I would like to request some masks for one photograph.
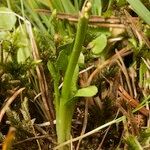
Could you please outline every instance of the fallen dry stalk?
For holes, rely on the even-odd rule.
[[[25,88],[22,88],[20,89],[13,94],[7,101],[3,107],[0,112],[0,123],[2,119],[7,110],[11,104],[16,98]]]
[[[14,127],[10,127],[5,139],[4,140],[3,144],[2,145],[2,150],[8,150],[12,149],[12,145],[15,138],[15,134],[16,130]]]
[[[105,125],[100,126],[97,128],[84,134],[85,135],[79,136],[77,137],[67,141],[55,147],[54,150],[60,149],[59,148],[64,146],[65,145],[70,144],[68,143],[74,142],[89,136],[100,131],[100,130],[109,126],[113,124],[118,123],[124,120],[125,118],[125,116],[123,116],[117,119],[115,119],[109,122],[104,124]]]
[[[110,28],[108,27],[115,28],[125,28],[125,26],[126,25],[122,24],[122,20],[117,17],[114,17],[106,18],[94,15],[92,15],[89,20],[89,25],[90,25],[98,27],[104,27],[108,28],[106,27]],[[76,22],[74,23],[78,22],[78,19],[79,15],[77,14],[60,13],[59,13],[59,11],[56,15],[58,19],[65,20],[67,20],[71,22]],[[42,9],[36,9],[37,12],[47,14],[47,15],[52,14],[52,12],[48,10]],[[136,17],[132,17],[132,18],[135,22],[139,19]],[[130,23],[129,20],[128,23]]]

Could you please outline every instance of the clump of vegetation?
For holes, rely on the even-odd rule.
[[[28,0],[5,0],[0,5],[0,99],[0,139],[2,150],[15,149],[21,150],[22,149],[52,149],[56,150],[85,149],[149,149],[149,140],[150,136],[149,129],[149,86],[150,67],[149,52],[150,44],[149,40],[150,24],[150,6],[148,1],[144,0],[64,0],[63,2],[59,0],[36,0],[32,1]]]

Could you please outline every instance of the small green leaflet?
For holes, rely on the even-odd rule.
[[[56,69],[55,66],[51,61],[48,61],[47,66],[50,73],[53,79],[55,80],[59,78],[57,67]]]
[[[75,93],[74,97],[91,97],[97,94],[98,90],[96,86],[88,86],[90,87],[83,88],[78,90],[76,94]]]
[[[59,55],[56,62],[56,67],[57,65],[58,70],[60,70],[65,72],[68,64],[68,57],[64,50],[63,50],[59,52]]]
[[[30,46],[28,37],[25,27],[26,26],[22,24],[22,26],[19,26],[15,31],[13,34],[13,39],[15,44],[18,48],[17,55],[17,59],[18,63],[21,63],[26,61],[31,55]]]
[[[57,59],[55,64],[58,69],[59,70],[63,71],[65,73],[68,63],[68,57],[71,53],[72,51],[73,41],[69,41],[69,43],[63,45],[58,48],[58,51],[60,51]]]
[[[103,51],[107,44],[107,38],[105,34],[102,34],[99,36],[91,42],[89,43],[89,47],[93,48],[91,50],[93,54],[98,55],[103,52]]]
[[[80,64],[84,64],[85,60],[85,58],[82,52],[81,51],[78,62]]]
[[[11,30],[14,26],[16,22],[16,17],[10,9],[4,7],[0,7],[0,20],[1,18],[0,25],[0,29],[7,30]]]
[[[78,90],[77,91],[74,96],[70,98],[71,99],[67,101],[66,104],[70,104],[74,101],[78,100],[78,97],[91,97],[97,94],[98,90],[96,86],[87,86],[89,87],[82,88]]]

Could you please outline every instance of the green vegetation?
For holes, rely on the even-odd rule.
[[[0,143],[2,150],[14,149],[19,150],[23,150],[27,148],[32,150],[37,149],[41,150],[54,149],[65,150],[78,149],[131,149],[135,150],[148,149],[150,136],[149,115],[150,83],[149,79],[150,75],[149,69],[150,69],[149,51],[150,47],[150,2],[146,0],[62,0],[4,0],[0,4]]]

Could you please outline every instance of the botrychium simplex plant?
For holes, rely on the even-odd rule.
[[[70,55],[68,57],[68,64],[65,72],[62,89],[60,91],[59,88],[59,83],[60,79],[59,68],[56,61],[55,63],[49,61],[48,63],[48,67],[52,77],[54,81],[54,89],[56,116],[56,127],[58,140],[58,144],[60,144],[70,139],[71,135],[70,133],[71,129],[71,123],[75,105],[78,97],[89,97],[93,96],[97,93],[97,89],[95,86],[91,86],[80,89],[77,89],[77,85],[76,87],[79,71],[78,60],[81,52],[87,29],[89,17],[89,13],[91,8],[91,2],[87,2],[82,9],[80,14],[79,19],[77,26],[77,31],[72,51]],[[61,150],[65,150],[69,149],[69,145],[64,147],[60,148]],[[64,61],[66,60],[61,60]]]

